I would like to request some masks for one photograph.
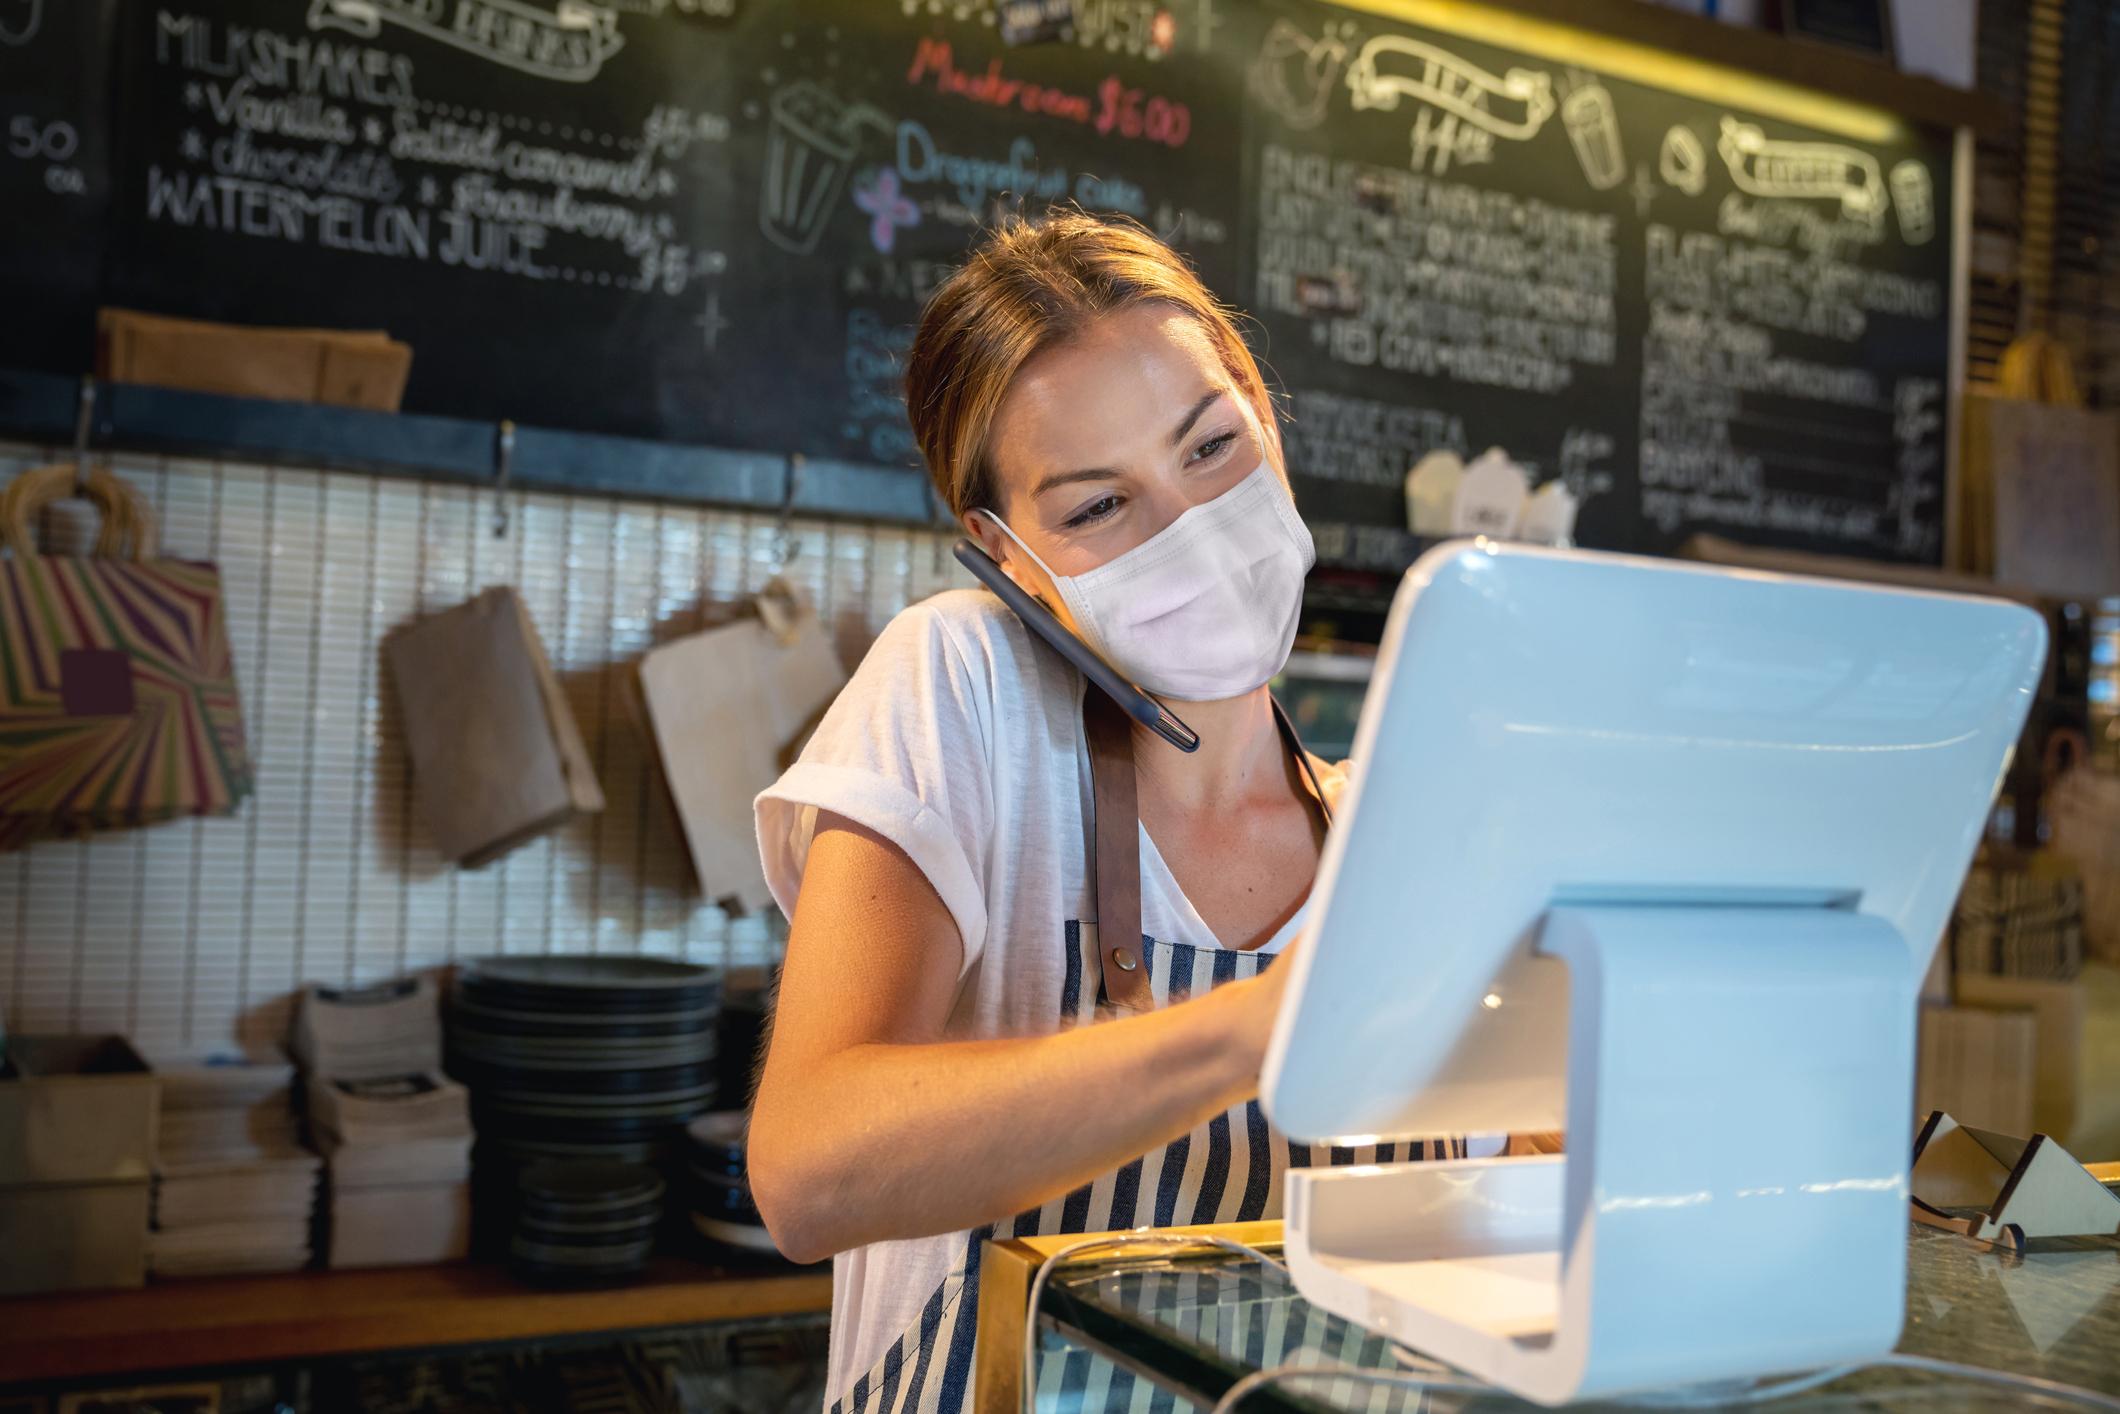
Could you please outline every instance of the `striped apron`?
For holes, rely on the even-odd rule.
[[[1326,1164],[1383,1163],[1462,1156],[1463,1140],[1417,1141],[1360,1148],[1295,1144],[1272,1132],[1255,1098],[1161,1147],[1043,1206],[965,1233],[958,1267],[929,1296],[917,1321],[830,1407],[829,1414],[958,1414],[969,1406],[982,1249],[988,1239],[1254,1221],[1280,1215],[1286,1170]],[[1142,953],[1154,1006],[1159,1009],[1262,972],[1276,954],[1166,943],[1143,934]],[[1055,1377],[1072,1386],[1067,1409],[1139,1409],[1164,1414],[1174,1408],[1173,1397],[1121,1371],[1104,1370],[1110,1385],[1090,1402],[1088,1354],[1077,1352],[1044,1364],[1067,1366]],[[1063,932],[1065,971],[1059,1027],[1092,1025],[1097,1019],[1101,965],[1092,932],[1069,920]],[[1282,727],[1308,778],[1312,772],[1284,716]]]

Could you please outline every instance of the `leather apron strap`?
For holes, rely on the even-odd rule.
[[[1093,827],[1091,840],[1102,998],[1106,1005],[1123,1010],[1146,1011],[1153,1007],[1149,974],[1142,957],[1139,817],[1131,719],[1107,694],[1092,685],[1085,687],[1083,714],[1092,774]]]
[[[1139,814],[1131,719],[1108,695],[1089,684],[1084,691],[1083,717],[1092,777],[1091,867],[1095,883],[1101,1002],[1108,1008],[1144,1012],[1153,1008],[1149,970],[1142,951]],[[1275,721],[1285,744],[1294,756],[1327,828],[1332,816],[1310,759],[1284,709],[1274,700]]]

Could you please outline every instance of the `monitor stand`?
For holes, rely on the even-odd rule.
[[[1897,1343],[1903,1316],[1917,988],[1910,949],[1888,922],[1842,908],[1799,906],[1598,905],[1550,909],[1538,946],[1567,965],[1570,983],[1566,1157],[1476,1159],[1289,1172],[1285,1250],[1297,1287],[1312,1303],[1513,1393],[1546,1404],[1664,1386],[1804,1370],[1874,1358]]]

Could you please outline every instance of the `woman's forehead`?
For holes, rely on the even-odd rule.
[[[1104,466],[1120,469],[1166,447],[1171,426],[1209,390],[1227,390],[1231,383],[1211,339],[1193,318],[1166,306],[1146,305],[1105,315],[1076,338],[1042,352],[1023,366],[1004,398],[995,418],[992,463],[1004,487],[1016,487],[1049,470]]]

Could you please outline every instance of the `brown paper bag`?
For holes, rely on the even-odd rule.
[[[395,632],[385,644],[403,714],[405,739],[421,810],[440,854],[475,868],[544,832],[603,809],[605,802],[581,736],[521,600],[511,588],[497,587],[458,607]]]
[[[145,384],[227,395],[397,411],[409,374],[412,349],[382,332],[237,326],[107,308],[98,312],[98,374],[114,382]]]
[[[641,664],[641,684],[663,765],[704,895],[717,902],[749,912],[770,903],[755,835],[753,800],[772,783],[845,682],[845,675],[820,624],[811,613],[791,613],[785,596],[763,596],[762,618],[750,618],[682,639],[649,652]]]
[[[1961,493],[1964,567],[2004,583],[2063,598],[2089,597],[2120,592],[2120,419],[2110,414],[1986,395],[1968,395],[1964,405],[1964,473]]]

